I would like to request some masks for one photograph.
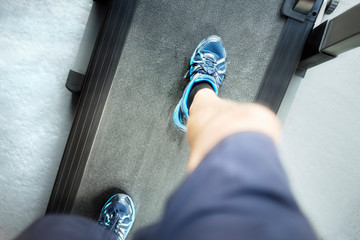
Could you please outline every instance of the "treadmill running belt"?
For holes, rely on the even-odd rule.
[[[181,1],[139,0],[133,20],[103,112],[72,210],[73,213],[91,217],[96,219],[102,206],[110,195],[122,190],[132,197],[136,206],[137,214],[133,229],[127,239],[131,239],[134,230],[158,220],[162,213],[167,199],[184,178],[189,150],[185,135],[174,128],[172,121],[173,111],[186,85],[183,77],[187,70],[191,54],[199,42],[206,37],[213,34],[220,36],[223,40],[228,54],[228,65],[225,85],[220,90],[220,96],[234,100],[246,102],[253,102],[275,48],[286,20],[279,15],[283,0],[258,1],[236,0],[223,1],[213,0]]]

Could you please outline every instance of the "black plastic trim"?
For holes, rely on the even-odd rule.
[[[67,80],[66,84],[66,88],[71,92],[75,94],[80,94],[85,78],[85,75],[77,72],[70,69]]]
[[[78,190],[91,148],[101,117],[105,104],[117,67],[121,54],[131,23],[135,11],[137,0],[108,0],[106,12],[104,19],[86,75],[85,82],[81,95],[73,123],[61,162],[59,169],[48,205],[46,213],[70,213]]]

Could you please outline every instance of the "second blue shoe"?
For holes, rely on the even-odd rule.
[[[125,194],[116,194],[110,198],[105,204],[101,211],[98,221],[98,223],[108,230],[112,232],[116,236],[117,240],[125,240],[126,237],[131,228],[135,218],[135,210],[133,202],[129,196]]]

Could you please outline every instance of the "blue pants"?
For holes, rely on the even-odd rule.
[[[304,239],[309,240],[316,239],[315,235],[307,220],[301,212],[290,190],[286,176],[279,162],[277,152],[273,143],[267,136],[257,133],[248,132],[235,134],[223,140],[215,147],[207,155],[198,167],[182,184],[169,200],[164,216],[159,223],[141,230],[135,234],[135,240],[142,240],[152,239],[163,240],[167,239],[176,240],[195,239],[200,240],[231,239],[258,240],[262,239],[271,240],[293,240]],[[108,233],[97,226],[93,222],[77,217],[59,217],[49,216],[36,223],[19,236],[18,240],[31,239],[111,239]],[[60,224],[55,224],[61,231],[53,226],[56,221]],[[59,233],[53,237],[52,232]]]

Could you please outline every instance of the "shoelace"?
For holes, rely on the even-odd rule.
[[[219,65],[225,63],[225,59],[223,58],[219,60],[217,60],[209,54],[203,54],[199,51],[199,55],[201,59],[202,60],[194,61],[194,63],[189,67],[193,67],[192,73],[190,75],[190,69],[187,71],[184,77],[185,79],[189,79],[191,77],[195,74],[201,72],[199,73],[204,73],[212,76],[216,78],[218,84],[221,86],[223,85],[225,80],[225,75],[222,79],[220,75],[221,74],[225,74],[216,67]]]

